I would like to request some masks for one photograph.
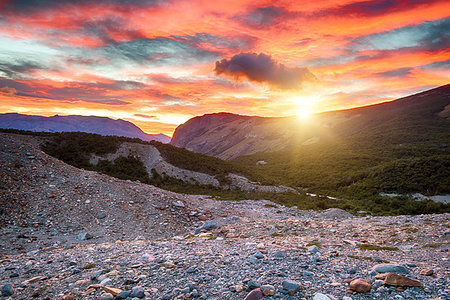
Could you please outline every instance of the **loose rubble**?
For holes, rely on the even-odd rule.
[[[345,300],[372,299],[450,299],[449,242],[450,214],[388,217],[356,217],[335,210],[322,212],[306,211],[285,207],[266,201],[217,201],[209,197],[177,194],[136,182],[115,179],[107,176],[71,167],[41,152],[31,139],[18,136],[0,134],[0,161],[0,185],[0,284],[2,297],[14,299],[220,299],[341,299]],[[357,246],[363,245],[389,246],[398,250],[366,250]]]

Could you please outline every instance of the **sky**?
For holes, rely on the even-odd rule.
[[[222,111],[240,114],[273,117],[297,115],[362,106],[387,101],[449,83],[450,79],[450,2],[446,0],[332,0],[310,1],[283,0],[277,1],[242,0],[95,0],[0,0],[0,113],[14,112],[38,115],[92,115],[123,119],[133,122],[146,132],[171,134],[178,125],[195,116]]]

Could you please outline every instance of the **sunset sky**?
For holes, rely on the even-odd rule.
[[[224,111],[241,114],[267,116],[290,116],[303,111],[316,112],[360,106],[390,100],[445,84],[450,83],[450,1],[417,0],[367,1],[344,0],[299,1],[207,0],[0,0],[0,113],[15,112],[48,116],[69,114],[106,116],[131,121],[147,132],[171,134],[177,125],[196,115]]]

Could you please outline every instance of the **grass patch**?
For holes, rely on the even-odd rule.
[[[317,246],[318,248],[322,248],[322,244],[318,241],[313,241],[306,244],[307,247],[312,246]]]
[[[423,245],[421,248],[429,248],[436,249],[443,245],[448,244],[448,242],[441,242],[439,243],[431,243]]]
[[[361,244],[357,247],[361,250],[367,250],[380,251],[384,250],[389,251],[395,251],[400,250],[396,247],[378,246],[377,245],[365,244]]]

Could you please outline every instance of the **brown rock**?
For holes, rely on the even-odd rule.
[[[420,271],[420,275],[431,276],[434,274],[434,271],[430,269],[423,269]]]
[[[416,280],[411,279],[404,276],[393,273],[388,273],[383,283],[385,285],[395,286],[406,287],[422,287],[423,285],[422,283]]]
[[[259,300],[263,298],[264,297],[262,292],[260,288],[257,288],[253,290],[243,299],[246,300]]]
[[[66,295],[62,297],[62,300],[74,300],[74,295],[72,294],[68,294],[70,295]]]
[[[355,279],[352,281],[350,283],[349,289],[358,293],[366,293],[370,291],[371,289],[371,285],[369,281],[365,279],[361,278],[357,278],[359,279]]]
[[[382,274],[377,274],[375,277],[375,279],[380,280],[384,280],[386,277],[388,273],[380,273]]]
[[[115,288],[105,286],[100,287],[107,293],[109,293],[113,295],[114,296],[115,296],[122,292],[122,290],[117,288]]]

